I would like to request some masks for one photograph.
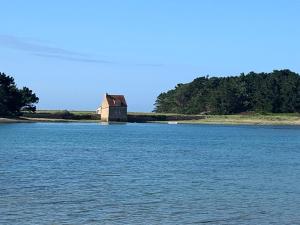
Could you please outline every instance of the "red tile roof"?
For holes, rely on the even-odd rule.
[[[124,96],[122,95],[112,95],[106,94],[106,98],[108,102],[109,106],[116,106],[127,107],[127,104]]]

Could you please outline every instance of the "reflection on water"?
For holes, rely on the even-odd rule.
[[[9,124],[0,126],[0,224],[202,224],[300,224],[300,127],[184,125],[135,124],[104,126],[98,124],[62,123],[36,123],[34,124]]]

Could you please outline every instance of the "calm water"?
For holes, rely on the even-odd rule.
[[[32,124],[16,124],[0,125],[0,224],[173,224],[300,224],[300,127],[188,125],[134,124],[105,126],[98,124],[68,123],[36,123]]]

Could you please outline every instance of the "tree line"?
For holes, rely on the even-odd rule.
[[[19,89],[16,85],[13,77],[12,77],[0,72],[0,117],[13,117],[21,115],[21,111],[33,111],[37,110],[35,104],[38,103],[39,99],[33,92],[33,91],[26,87]]]
[[[251,72],[247,74],[242,73],[238,76],[222,77],[215,77],[203,76],[195,79],[191,82],[186,84],[179,84],[173,89],[162,93],[157,97],[154,112],[193,114],[231,114],[247,112],[284,113],[300,112],[300,75],[289,70],[275,70],[270,73],[259,73]]]

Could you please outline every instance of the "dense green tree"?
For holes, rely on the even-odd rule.
[[[39,100],[37,96],[30,89],[26,87],[21,88],[23,89],[18,89],[14,81],[13,77],[8,76],[4,73],[0,73],[0,116],[16,116],[21,115],[21,111],[23,110],[28,111],[33,111],[37,110],[35,105],[38,101]]]
[[[155,112],[161,112],[195,114],[203,113],[222,114],[230,114],[254,111],[255,112],[300,112],[300,78],[299,74],[286,70],[275,70],[270,73],[257,73],[251,72],[246,75],[242,73],[240,76],[222,77],[210,77],[206,76],[197,78],[190,83],[184,84],[179,84],[173,89],[159,95],[155,103]]]

